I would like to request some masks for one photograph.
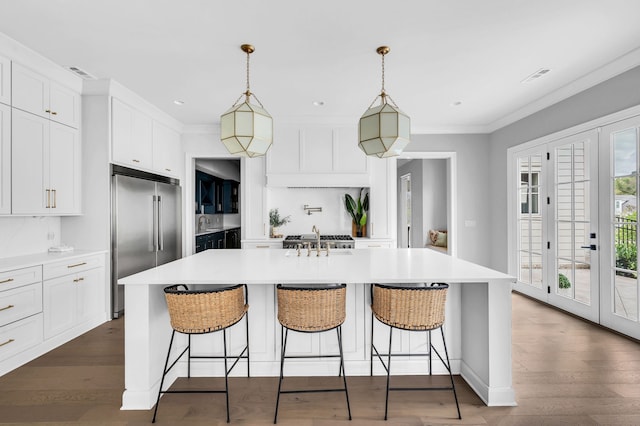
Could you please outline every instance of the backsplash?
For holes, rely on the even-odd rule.
[[[60,217],[0,217],[0,258],[11,257],[37,253],[45,252],[52,246],[61,244],[60,236],[61,232],[60,221]]]
[[[357,199],[360,188],[269,188],[268,197],[268,209],[278,208],[281,217],[290,216],[291,222],[279,228],[279,233],[287,235],[311,233],[313,225],[319,228],[322,234],[346,234],[351,235],[351,226],[352,220],[344,205],[344,194],[348,193]],[[305,204],[312,208],[322,208],[322,212],[313,212],[309,215],[304,209]]]

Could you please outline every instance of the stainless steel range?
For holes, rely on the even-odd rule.
[[[309,243],[311,248],[315,250],[317,243],[317,238],[316,234],[303,234],[299,235],[291,235],[286,237],[283,241],[283,249],[295,249],[299,243],[305,249]],[[331,249],[354,249],[354,239],[348,235],[320,235],[320,243],[323,248],[327,242],[331,245]]]

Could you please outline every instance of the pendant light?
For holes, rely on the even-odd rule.
[[[385,91],[384,78],[384,58],[390,51],[390,47],[382,46],[375,51],[382,56],[382,87],[380,95],[376,96],[369,108],[361,117],[359,123],[359,147],[368,155],[382,158],[398,156],[410,141],[410,118],[398,108],[394,101]],[[375,107],[373,105],[379,97],[381,103]]]
[[[249,62],[250,54],[254,52],[254,46],[247,44],[243,44],[240,49],[247,54],[246,67],[246,90],[236,101],[230,109],[223,113],[220,119],[221,139],[229,153],[240,156],[255,157],[264,156],[272,144],[273,134],[273,123],[272,118],[255,95],[250,91],[249,76]],[[253,96],[258,105],[252,104],[249,99]],[[245,102],[239,103],[243,96]]]

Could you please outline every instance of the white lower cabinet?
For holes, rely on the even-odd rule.
[[[104,264],[102,256],[52,264],[44,266],[43,297],[44,323],[44,338],[48,339],[83,323],[91,318],[104,304]],[[62,273],[66,275],[58,275]]]
[[[275,240],[248,240],[242,241],[242,249],[282,249],[283,247],[282,239]]]
[[[42,324],[42,313],[28,317],[19,321],[14,322],[0,328],[0,362],[35,346],[43,341]],[[0,375],[4,372],[0,369]]]
[[[356,239],[354,246],[356,249],[367,248],[393,248],[393,241],[389,239],[374,239],[364,238],[362,239]]]

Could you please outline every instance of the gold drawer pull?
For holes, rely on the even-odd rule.
[[[0,308],[0,311],[8,310],[9,309],[14,308],[14,305],[9,305],[3,308]]]
[[[82,263],[75,264],[73,265],[69,265],[66,267],[71,268],[72,268],[88,264],[86,262],[82,262]]]
[[[52,110],[48,109],[44,111],[47,113],[51,113],[51,111]]]
[[[267,245],[257,245],[256,248],[268,248],[271,246]]]
[[[53,115],[57,115],[57,112],[53,111],[50,113]]]
[[[73,282],[77,282],[76,283],[84,280],[84,278],[82,277],[76,279],[74,279]]]
[[[0,284],[6,283],[14,281],[14,279],[13,278],[9,278],[7,279],[6,279],[2,281],[0,281]]]
[[[136,159],[132,159],[133,162],[135,163],[139,163],[140,161]]]
[[[10,339],[5,342],[0,344],[0,347],[4,346],[15,341],[14,339]]]

